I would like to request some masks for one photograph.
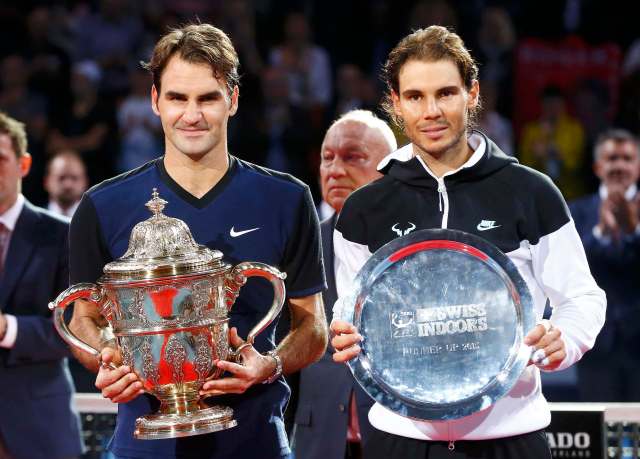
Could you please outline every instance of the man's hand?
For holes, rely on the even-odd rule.
[[[524,343],[534,348],[529,364],[534,364],[539,367],[546,370],[553,370],[559,366],[566,356],[565,344],[561,336],[561,331],[555,327],[547,320],[543,320],[530,331],[524,339]]]
[[[96,379],[95,386],[101,390],[103,397],[108,398],[115,403],[125,403],[132,400],[144,392],[142,383],[136,374],[127,366],[121,366],[113,369],[108,366],[119,361],[119,357],[113,348],[107,347],[101,351],[101,360],[102,364],[99,369]]]
[[[612,209],[619,227],[623,233],[630,234],[634,232],[638,223],[638,211],[636,203],[631,201],[627,200],[623,190],[618,190],[614,193],[611,193],[608,199],[612,200]]]
[[[334,362],[343,363],[355,358],[360,353],[361,349],[358,343],[362,342],[362,337],[358,332],[355,326],[347,322],[339,320],[333,320],[330,326],[330,329],[333,335],[331,342],[331,344],[336,351],[333,355]]]
[[[208,381],[203,385],[200,395],[205,396],[219,395],[231,393],[242,394],[253,385],[261,382],[267,379],[274,374],[276,368],[276,364],[273,358],[268,356],[264,356],[257,352],[253,346],[247,346],[241,351],[242,363],[238,364],[223,360],[219,360],[215,363],[217,367],[231,374],[233,376]],[[237,348],[245,343],[238,335],[237,328],[233,327],[229,331],[229,342],[233,348]]]
[[[610,199],[604,199],[600,205],[598,227],[602,235],[604,235],[613,238],[614,240],[618,240],[620,230],[615,215],[613,204]]]
[[[623,234],[630,234],[634,232],[639,222],[639,214],[638,203],[635,201],[631,202],[626,199],[623,189],[611,186],[608,190],[608,194],[606,199],[602,201],[599,213],[599,221],[598,226],[602,234],[611,237],[617,242]]]

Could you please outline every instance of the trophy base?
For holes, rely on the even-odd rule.
[[[234,427],[237,425],[237,421],[233,418],[233,411],[230,407],[216,406],[198,410],[190,413],[182,414],[155,414],[139,417],[136,421],[136,427],[134,433],[134,438],[138,439],[147,440],[173,438],[191,436],[215,432]]]

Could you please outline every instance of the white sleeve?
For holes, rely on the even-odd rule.
[[[365,263],[372,255],[367,246],[349,241],[344,238],[341,232],[336,229],[333,234],[333,239],[335,263],[336,291],[337,289],[338,299],[333,308],[333,316],[337,318],[348,319],[341,316],[341,300],[351,292],[353,288],[353,283],[357,274]]]
[[[531,245],[533,269],[537,281],[549,299],[552,310],[551,321],[561,332],[566,348],[566,357],[557,370],[565,369],[580,360],[584,353],[593,347],[596,337],[604,324],[606,311],[606,297],[604,291],[598,287],[591,274],[583,246],[572,219],[553,233],[541,237],[537,244]]]

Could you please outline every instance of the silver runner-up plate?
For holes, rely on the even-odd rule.
[[[479,237],[457,230],[435,229],[418,231],[391,241],[373,254],[357,275],[352,292],[341,299],[337,316],[354,324],[364,338],[361,344],[362,352],[348,364],[356,379],[369,395],[385,407],[401,415],[422,420],[450,420],[466,416],[489,407],[511,390],[529,361],[531,350],[522,340],[535,323],[533,301],[527,285],[510,259],[495,246]]]

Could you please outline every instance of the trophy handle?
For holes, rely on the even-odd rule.
[[[235,351],[238,354],[242,347],[253,344],[255,337],[271,324],[281,311],[285,300],[285,286],[283,281],[286,277],[286,274],[266,264],[258,262],[244,262],[235,266],[229,273],[225,281],[225,285],[227,308],[230,309],[238,295],[240,289],[246,282],[247,278],[252,277],[262,277],[268,280],[272,285],[274,292],[274,298],[271,307],[267,313],[253,328],[248,335],[245,344]]]
[[[98,308],[103,316],[108,317],[107,311],[108,307],[103,289],[98,285],[91,283],[80,283],[66,289],[66,290],[59,294],[57,298],[48,305],[49,309],[54,311],[54,326],[62,338],[70,345],[80,349],[100,359],[100,351],[91,346],[79,338],[70,331],[64,319],[64,311],[69,304],[79,299],[83,299],[94,303]]]

